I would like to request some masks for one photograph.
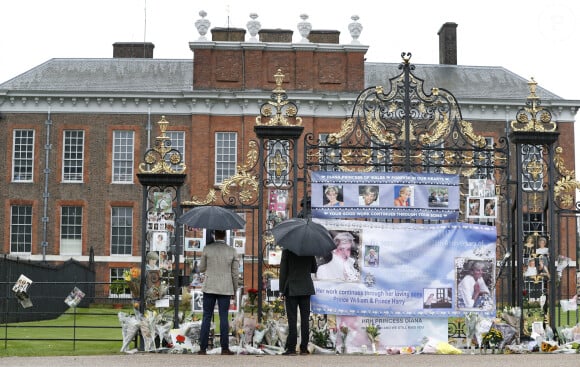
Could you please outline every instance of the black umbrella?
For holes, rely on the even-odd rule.
[[[239,215],[231,210],[217,206],[199,206],[191,209],[182,215],[177,220],[177,222],[183,224],[196,228],[203,228],[217,230],[240,229],[244,228],[246,222]]]
[[[284,221],[275,226],[271,231],[276,243],[282,247],[300,256],[323,256],[329,254],[336,246],[330,234],[326,228],[320,224],[313,222],[309,219],[297,218],[293,218]]]

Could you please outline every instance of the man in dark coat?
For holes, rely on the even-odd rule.
[[[317,266],[315,256],[299,256],[288,250],[284,250],[282,254],[280,268],[280,286],[281,296],[285,301],[289,330],[289,334],[287,338],[284,355],[296,355],[297,335],[297,311],[299,308],[300,314],[301,335],[300,352],[301,356],[309,354],[307,349],[309,338],[310,297],[315,294],[314,286],[311,274],[317,272]]]

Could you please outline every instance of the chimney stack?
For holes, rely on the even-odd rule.
[[[117,42],[113,44],[114,50],[113,54],[113,58],[153,58],[153,54],[154,44],[149,42]]]
[[[439,39],[439,63],[449,65],[457,65],[457,35],[456,31],[457,27],[457,24],[452,22],[448,22],[443,24],[438,33]]]
[[[246,30],[241,28],[229,28],[231,27],[223,28],[221,27],[211,28],[212,40],[214,42],[219,41],[240,42],[244,42]]]

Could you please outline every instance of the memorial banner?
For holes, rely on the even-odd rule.
[[[441,341],[446,341],[448,338],[448,320],[444,318],[408,317],[373,317],[347,316],[336,316],[336,323],[339,331],[337,339],[337,349],[345,353],[364,353],[366,348],[368,352],[369,339],[365,329],[372,324],[377,327],[380,333],[377,338],[376,353],[383,354],[397,353],[396,347],[407,347],[412,346],[417,347],[423,344],[426,336]],[[346,335],[340,331],[342,329],[347,331]]]
[[[345,172],[311,172],[312,196],[311,201],[313,218],[373,218],[390,219],[397,218],[416,219],[453,220],[457,219],[459,211],[459,179],[458,175],[390,172],[379,173]]]
[[[319,259],[319,266],[315,282],[316,295],[312,297],[311,305],[314,313],[354,316],[383,317],[446,317],[463,316],[465,312],[474,311],[486,316],[495,316],[495,303],[494,299],[496,228],[492,226],[458,223],[430,224],[366,222],[362,221],[313,219],[326,227],[335,239],[337,247],[328,259]]]

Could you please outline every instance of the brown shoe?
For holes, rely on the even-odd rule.
[[[233,355],[236,354],[232,351],[228,349],[224,349],[221,351],[221,355]]]
[[[196,353],[199,355],[207,355],[207,352],[205,350],[201,350]]]

